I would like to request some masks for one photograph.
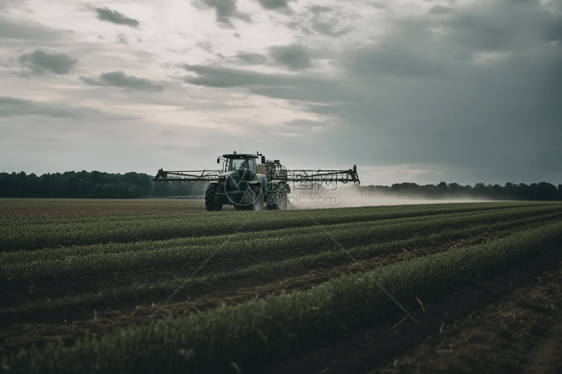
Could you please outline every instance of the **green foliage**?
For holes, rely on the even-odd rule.
[[[130,172],[125,174],[112,174],[95,171],[90,172],[84,171],[76,172],[72,171],[63,173],[45,174],[38,177],[34,173],[27,176],[25,172],[15,173],[0,173],[0,197],[38,197],[93,198],[138,198],[152,196],[160,197],[171,196],[189,196],[193,188],[193,184],[185,184],[167,185],[152,182],[153,177],[143,173]]]
[[[213,262],[205,267],[202,276],[189,279],[185,277],[176,277],[155,282],[137,282],[125,286],[113,287],[104,287],[102,291],[87,293],[81,295],[64,297],[59,299],[38,300],[19,307],[7,308],[6,312],[11,314],[25,311],[51,309],[67,306],[86,304],[96,301],[107,301],[125,297],[131,297],[137,294],[146,295],[151,293],[172,292],[178,285],[187,281],[186,286],[207,285],[214,282],[233,278],[258,276],[262,274],[280,274],[290,269],[313,269],[332,265],[335,266],[349,264],[349,257],[343,252],[337,249],[333,251],[326,248],[317,252],[306,246],[298,253],[290,251],[287,256],[280,256],[278,252],[266,247],[261,253],[242,253],[237,256],[231,256],[229,252],[222,258],[218,256],[213,257]],[[496,216],[497,222],[490,224],[476,224],[467,219],[465,228],[448,228],[434,233],[429,232],[406,239],[372,243],[367,245],[361,245],[354,247],[349,247],[347,242],[338,239],[357,260],[368,259],[392,252],[401,252],[407,249],[428,247],[437,243],[444,243],[502,230],[516,229],[524,225],[535,224],[562,218],[560,212],[542,215],[534,215],[530,214],[518,219],[509,219],[505,216]],[[335,226],[324,226],[333,236]],[[272,260],[283,257],[291,257],[278,261]],[[208,270],[218,267],[219,271]],[[286,254],[285,250],[280,253]]]
[[[39,249],[60,246],[112,243],[123,243],[148,240],[164,240],[173,238],[224,235],[234,232],[241,223],[246,222],[241,232],[250,232],[266,230],[275,230],[315,225],[312,221],[300,211],[231,212],[203,214],[196,212],[165,214],[156,214],[140,217],[134,215],[69,219],[0,219],[0,251],[10,251],[22,249]],[[321,224],[334,224],[376,221],[409,217],[429,216],[443,214],[518,207],[548,205],[561,206],[557,203],[467,203],[406,206],[323,209],[309,211]]]
[[[448,199],[463,198],[505,200],[562,200],[562,185],[555,186],[546,182],[534,183],[527,185],[523,183],[517,184],[508,182],[504,186],[478,183],[473,187],[469,185],[463,186],[456,183],[448,183],[442,182],[437,185],[418,185],[415,183],[406,183],[394,184],[390,187],[386,186],[367,186],[361,187],[367,195],[398,197],[420,198],[427,199]]]
[[[115,272],[136,271],[146,268],[163,268],[182,263],[199,264],[212,254],[220,244],[226,241],[227,236],[206,237],[122,244],[111,244],[91,246],[0,253],[0,284],[32,283],[36,282],[86,278],[111,274]],[[482,231],[493,224],[525,218],[525,222],[532,222],[541,219],[551,219],[562,218],[562,209],[558,205],[546,206],[489,210],[408,218],[327,225],[325,227],[335,239],[349,248],[370,243],[386,243],[414,237],[427,237],[429,234],[463,229],[467,231],[471,226],[480,225]],[[248,266],[258,261],[276,261],[292,257],[334,250],[334,246],[329,236],[314,226],[280,230],[272,230],[239,234],[229,240],[213,258],[214,267],[223,263],[226,268]]]
[[[296,292],[249,301],[236,307],[221,307],[208,312],[151,322],[150,324],[120,329],[100,339],[92,339],[87,336],[77,341],[74,347],[67,348],[60,344],[51,344],[42,350],[34,349],[3,357],[3,367],[6,372],[45,373],[100,372],[109,373],[142,373],[155,372],[178,373],[197,373],[223,370],[233,361],[243,370],[265,360],[274,359],[287,352],[294,352],[318,341],[331,340],[344,334],[342,325],[351,330],[401,312],[375,284],[372,277],[376,277],[396,298],[408,306],[415,304],[415,297],[426,298],[441,292],[444,286],[458,285],[477,277],[489,277],[512,268],[522,262],[538,256],[546,250],[559,250],[562,242],[562,222],[559,221],[478,245],[428,256],[380,268],[368,273],[333,278],[321,285],[305,292]]]

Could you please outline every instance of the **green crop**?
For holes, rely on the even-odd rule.
[[[66,280],[102,276],[116,272],[135,271],[145,268],[161,268],[181,264],[198,264],[215,251],[219,243],[227,239],[219,236],[220,239],[200,238],[177,240],[165,242],[139,242],[132,244],[110,244],[102,246],[8,253],[0,254],[0,284],[31,283],[43,281]],[[385,243],[417,236],[425,236],[445,230],[465,228],[474,225],[489,225],[525,217],[554,219],[562,217],[562,210],[557,206],[532,207],[450,214],[417,218],[335,225],[325,225],[335,239],[349,247],[373,243]],[[222,262],[239,266],[245,264],[250,265],[259,260],[270,261],[333,250],[334,246],[330,237],[316,227],[303,228],[264,232],[258,235],[242,234],[235,240],[228,241],[214,257],[214,264]]]
[[[87,337],[77,340],[73,347],[64,347],[62,343],[48,345],[42,349],[21,350],[18,354],[3,357],[3,369],[8,372],[35,373],[69,373],[80,372],[135,373],[163,372],[170,373],[197,373],[223,370],[234,361],[243,370],[257,363],[276,358],[284,353],[297,351],[318,341],[331,340],[342,335],[344,329],[352,329],[382,320],[400,311],[375,284],[372,277],[376,277],[395,297],[407,306],[415,303],[415,297],[428,298],[440,293],[445,286],[462,284],[473,278],[486,278],[507,270],[525,261],[539,256],[546,250],[559,250],[562,242],[562,222],[555,222],[478,245],[428,256],[376,269],[370,272],[334,278],[306,292],[296,292],[249,301],[236,307],[220,307],[208,312],[150,322],[150,324],[119,329],[99,339]]]
[[[141,216],[119,216],[69,219],[6,219],[0,220],[0,251],[30,250],[50,247],[110,243],[124,243],[149,240],[162,240],[174,238],[211,236],[231,234],[244,220],[245,224],[241,232],[251,232],[292,228],[315,225],[307,216],[298,211],[266,211],[262,212],[219,212],[212,214],[201,214],[197,212],[164,214],[153,214]],[[443,204],[408,206],[325,209],[307,211],[323,224],[335,224],[374,221],[402,218],[497,209],[549,205],[548,203],[495,203]]]

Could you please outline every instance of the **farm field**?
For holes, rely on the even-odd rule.
[[[533,372],[550,356],[533,348],[548,344],[550,331],[557,331],[556,318],[562,317],[560,295],[562,280],[562,202],[491,202],[405,205],[347,208],[249,212],[230,210],[208,213],[200,200],[64,200],[0,199],[0,335],[1,371],[17,373],[62,373],[85,372],[124,373],[270,373],[515,372]],[[409,318],[378,285],[381,284],[414,318]],[[562,367],[553,353],[551,368]]]

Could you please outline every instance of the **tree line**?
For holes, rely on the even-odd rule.
[[[114,174],[95,171],[90,172],[84,171],[77,172],[72,171],[63,173],[47,173],[40,176],[23,172],[17,173],[0,173],[0,197],[83,198],[135,198],[204,195],[203,185],[196,183],[156,183],[152,181],[153,176],[142,173],[131,172],[123,174]],[[362,191],[371,194],[393,197],[406,197],[430,199],[461,198],[491,199],[498,200],[562,200],[562,183],[557,187],[548,182],[533,183],[529,185],[523,183],[517,184],[507,182],[504,186],[479,183],[474,186],[442,182],[437,185],[419,185],[415,183],[402,183],[389,186],[372,185],[362,187]]]
[[[0,173],[0,197],[30,197],[53,198],[134,198],[180,196],[190,196],[194,190],[195,184],[175,183],[156,183],[152,181],[153,176],[142,173],[131,172],[124,174],[114,174],[96,171],[89,172],[85,171],[76,172],[71,171],[62,173],[47,173],[40,176],[23,172],[17,173]]]
[[[362,191],[372,194],[396,197],[408,197],[430,199],[470,198],[481,199],[508,200],[562,200],[562,183],[557,186],[547,182],[533,183],[529,185],[522,183],[517,184],[513,183],[506,183],[504,186],[478,183],[473,187],[469,185],[462,186],[457,183],[448,183],[442,182],[437,185],[428,184],[422,186],[415,183],[408,183],[394,184],[391,186],[376,186],[374,185],[362,187]]]

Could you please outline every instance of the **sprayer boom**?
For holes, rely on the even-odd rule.
[[[153,181],[168,182],[207,182],[215,180],[218,180],[221,170],[203,170],[181,171],[164,171],[163,169],[159,169],[157,174],[153,180]]]
[[[360,183],[356,167],[345,170],[297,169],[289,169],[281,165],[280,160],[266,160],[262,154],[238,154],[234,152],[217,158],[217,163],[223,162],[222,170],[214,170],[169,171],[159,170],[153,181],[158,182],[171,182],[180,183],[201,182],[208,183],[205,200],[207,210],[212,211],[221,210],[224,204],[234,205],[237,210],[261,209],[265,204],[270,210],[287,208],[287,194],[291,192],[290,183],[308,184],[313,183],[317,184]],[[261,155],[261,163],[257,162]]]
[[[348,183],[346,182],[360,183],[360,182],[355,165],[352,169],[344,170],[332,170],[310,169],[293,169],[287,171],[287,177],[286,181],[290,182],[305,183],[313,182],[314,183]]]

